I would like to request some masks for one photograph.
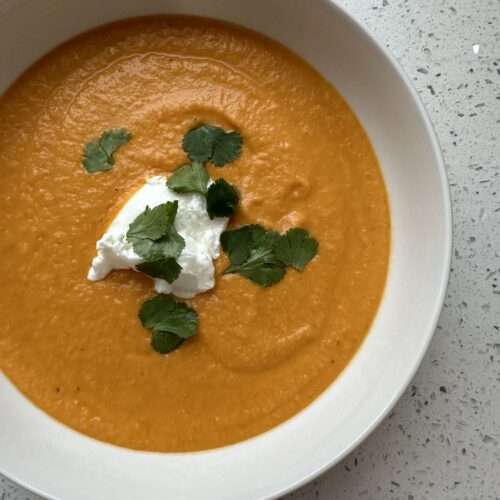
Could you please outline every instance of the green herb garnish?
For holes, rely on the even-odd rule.
[[[217,166],[223,166],[236,160],[239,156],[241,152],[242,138],[240,134],[234,131],[230,132],[225,132],[221,129],[220,129],[222,133],[218,135],[214,147],[211,159],[212,163]]]
[[[242,137],[236,132],[225,132],[221,127],[203,124],[186,133],[183,140],[183,148],[188,154],[193,163],[182,166],[167,180],[167,187],[178,193],[197,192],[206,196],[208,214],[211,219],[218,217],[231,217],[235,212],[240,196],[236,187],[228,183],[223,179],[219,179],[208,187],[209,177],[203,163],[210,161],[216,165],[221,166],[226,164],[237,158],[241,151]]]
[[[83,165],[89,174],[112,169],[115,162],[113,154],[119,147],[125,144],[131,139],[132,135],[128,132],[122,129],[112,129],[103,132],[99,140],[91,142],[86,145],[84,150]]]
[[[221,236],[221,243],[224,250],[229,256],[231,264],[224,272],[224,274],[239,274],[248,278],[263,287],[268,287],[280,281],[284,276],[286,272],[284,264],[275,256],[274,247],[281,237],[276,231],[267,231],[259,225],[248,226],[232,231],[225,231]]]
[[[275,255],[281,262],[287,266],[291,266],[297,270],[302,271],[307,264],[313,259],[317,252],[318,246],[317,240],[311,236],[305,229],[299,228],[292,228],[287,231],[286,234],[281,236],[275,247]]]
[[[248,225],[234,230],[227,230],[222,233],[220,240],[223,250],[228,254],[232,266],[238,266],[244,263],[250,255],[250,250],[255,241],[257,241],[266,231],[261,225]]]
[[[317,253],[318,243],[306,230],[299,228],[291,229],[283,236],[274,231],[266,230],[261,225],[249,225],[238,229],[223,232],[220,239],[223,250],[228,254],[231,264],[224,272],[224,274],[239,274],[248,278],[263,287],[268,287],[280,281],[286,273],[286,265],[302,271],[305,266]]]
[[[205,196],[207,192],[207,186],[210,179],[208,174],[203,164],[194,161],[193,163],[182,166],[167,180],[167,186],[174,191],[178,193],[182,193],[197,192]]]
[[[201,163],[210,161],[217,166],[223,166],[235,160],[241,153],[242,138],[240,134],[236,132],[226,132],[220,127],[203,124],[192,129],[185,134],[183,141],[183,148],[186,152],[192,161]]]
[[[165,257],[151,261],[146,261],[137,265],[136,264],[136,269],[154,278],[162,279],[172,284],[179,276],[182,269],[174,257]]]
[[[174,222],[177,213],[178,203],[177,201],[163,203],[151,209],[149,207],[130,224],[127,234],[127,240],[132,244],[134,251],[146,261],[151,262],[160,260],[166,258],[178,258],[185,246],[185,242],[175,229]]]
[[[172,333],[168,332],[158,331],[154,330],[152,333],[151,345],[153,349],[161,354],[166,354],[176,349],[184,343],[184,339]]]
[[[143,326],[153,330],[152,344],[153,348],[159,352],[164,353],[169,352],[180,346],[184,340],[191,337],[197,333],[198,317],[196,312],[183,303],[177,302],[169,296],[165,295],[159,295],[143,303],[139,313],[139,317]]]
[[[228,183],[223,179],[217,179],[209,188],[206,197],[208,216],[212,219],[215,217],[231,217],[235,212],[240,198],[239,191],[234,186]]]
[[[151,299],[147,300],[142,306],[139,313],[139,317],[144,327],[159,331],[164,331],[172,333],[184,339],[186,339],[196,334],[198,320],[197,313],[182,302],[176,302],[171,296],[160,294]]]

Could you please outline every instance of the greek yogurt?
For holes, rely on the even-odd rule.
[[[182,298],[190,298],[215,286],[213,260],[220,256],[220,236],[227,226],[228,218],[215,218],[211,220],[207,214],[205,197],[197,193],[177,194],[166,186],[166,177],[156,176],[146,180],[145,184],[127,201],[96,245],[97,254],[88,273],[88,279],[94,281],[104,279],[112,270],[125,269],[136,270],[136,266],[145,260],[135,253],[131,244],[127,241],[126,236],[130,223],[148,207],[152,208],[169,201],[178,200],[178,209],[174,224],[178,233],[185,239],[185,247],[177,260],[183,270],[177,280],[171,284],[161,279],[154,279],[155,290],[160,293],[171,293]]]

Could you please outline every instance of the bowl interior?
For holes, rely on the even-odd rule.
[[[0,0],[0,92],[4,91],[20,73],[43,54],[70,37],[100,24],[127,17],[160,13],[176,13],[207,16],[234,22],[261,32],[281,42],[305,58],[337,87],[359,118],[372,141],[381,164],[390,199],[393,230],[393,246],[387,289],[373,328],[355,358],[335,383],[307,409],[270,432],[236,445],[207,452],[183,454],[163,454],[131,451],[98,442],[64,427],[34,407],[0,373],[0,472],[44,495],[75,500],[93,498],[142,498],[241,499],[269,497],[293,488],[338,461],[373,429],[401,394],[417,368],[435,328],[447,281],[451,243],[451,220],[447,182],[438,147],[431,126],[413,89],[389,56],[358,24],[330,1],[290,2],[286,0],[213,0],[107,0],[52,0],[46,3],[35,0]]]

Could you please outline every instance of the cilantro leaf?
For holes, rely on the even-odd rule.
[[[127,143],[131,139],[132,135],[128,132],[122,129],[110,129],[110,130],[103,132],[99,140],[100,145],[105,151],[109,158],[112,158],[112,154],[121,146]]]
[[[183,141],[183,148],[193,162],[206,162],[212,157],[212,155],[217,136],[224,132],[221,128],[214,126],[203,124],[192,129],[185,134]]]
[[[179,257],[185,246],[185,239],[178,233],[173,224],[167,229],[167,233],[158,240],[152,242],[142,241],[142,249],[143,253],[147,253],[147,256],[143,256],[146,260],[151,261],[166,257],[171,257],[175,258]]]
[[[206,198],[207,204],[207,211],[211,220],[215,217],[230,217],[235,213],[240,197],[239,193],[236,187],[228,183],[223,179],[218,179],[208,189]]]
[[[139,312],[139,317],[143,326],[154,330],[158,332],[168,332],[184,339],[186,339],[196,334],[198,323],[198,316],[196,312],[183,303],[177,302],[170,296],[162,294],[146,301],[142,306]]]
[[[224,252],[228,254],[232,266],[238,266],[244,263],[250,255],[250,250],[255,241],[265,233],[265,229],[259,225],[247,225],[235,230],[224,231],[220,237],[220,241]]]
[[[318,248],[318,241],[310,235],[305,229],[299,228],[292,228],[287,231],[285,235],[281,236],[275,247],[276,257],[285,265],[293,267],[298,270],[302,271],[307,264],[313,259],[317,252]]]
[[[89,174],[112,169],[115,162],[113,154],[120,146],[126,144],[132,137],[130,133],[121,129],[112,129],[103,132],[99,140],[91,142],[86,145],[84,150],[83,165]]]
[[[172,333],[168,332],[154,330],[152,336],[151,345],[153,349],[161,354],[166,354],[176,349],[182,345],[184,341],[184,339]]]
[[[84,152],[83,165],[87,172],[91,174],[98,172],[112,169],[113,165],[110,161],[108,156],[105,151],[100,145],[98,140],[94,142],[88,143],[85,147]]]
[[[138,215],[134,221],[129,226],[127,234],[127,238],[140,238],[156,240],[165,235],[168,227],[170,225],[174,222],[178,207],[177,199],[176,201],[158,205],[152,209],[147,206],[144,212]]]
[[[226,132],[220,127],[203,124],[192,129],[185,134],[183,141],[183,148],[189,156],[192,161],[201,162],[211,161],[217,166],[222,166],[235,160],[241,154],[242,138],[238,132]]]
[[[211,159],[212,163],[217,166],[222,166],[233,161],[238,158],[241,152],[242,138],[240,134],[234,131],[232,132],[224,132],[218,135],[215,142]]]
[[[231,264],[224,272],[224,274],[239,274],[248,278],[263,287],[268,287],[280,281],[286,273],[285,265],[277,259],[274,253],[274,248],[276,244],[280,239],[280,235],[274,231],[266,231],[259,226],[250,226],[244,232],[242,227],[237,234],[229,236],[224,234],[233,232],[228,230],[221,236],[221,241],[225,240],[222,246],[228,248]]]
[[[182,269],[174,257],[164,257],[153,261],[146,261],[137,265],[136,267],[138,271],[142,272],[154,278],[162,279],[172,284],[179,276]]]
[[[185,245],[185,241],[177,232],[174,225],[175,216],[177,215],[178,201],[164,203],[153,208],[146,207],[146,210],[135,219],[129,226],[126,237],[132,245],[135,252],[147,261],[152,261],[160,259],[164,257],[171,257],[175,258],[180,255]]]
[[[207,193],[207,185],[209,181],[209,176],[206,170],[202,164],[194,161],[193,163],[182,166],[177,170],[174,173],[167,181],[167,186],[174,191],[178,193],[198,192],[204,195]]]

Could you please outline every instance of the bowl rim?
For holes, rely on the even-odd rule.
[[[338,454],[306,477],[297,481],[293,484],[270,497],[274,499],[291,492],[308,483],[336,465],[361,444],[382,422],[394,407],[408,387],[420,366],[427,351],[436,329],[444,303],[448,286],[453,248],[453,222],[450,189],[442,152],[433,124],[416,88],[402,66],[389,49],[385,47],[374,33],[336,0],[321,0],[321,2],[330,4],[344,20],[365,37],[387,60],[409,92],[419,113],[431,143],[438,170],[442,199],[444,203],[444,219],[446,230],[443,236],[445,253],[445,260],[440,279],[438,298],[435,302],[434,308],[426,331],[422,333],[425,338],[422,349],[415,358],[414,364],[400,383],[400,387],[386,406],[358,438],[354,440]]]
[[[331,4],[344,19],[348,23],[355,29],[363,34],[375,48],[382,53],[395,71],[410,93],[419,113],[431,142],[439,173],[441,192],[444,204],[446,231],[444,235],[445,261],[440,278],[439,292],[425,336],[423,347],[416,358],[412,367],[400,384],[400,388],[393,396],[386,406],[358,438],[356,439],[339,454],[307,477],[298,481],[286,489],[271,497],[275,498],[294,490],[316,478],[324,472],[338,463],[356,448],[376,429],[397,403],[415,375],[423,360],[436,329],[443,306],[448,286],[453,246],[452,229],[453,223],[450,190],[444,161],[437,135],[429,115],[413,83],[401,65],[389,49],[385,47],[374,33],[336,0],[321,0],[322,2]]]
[[[443,222],[445,226],[443,237],[443,265],[439,279],[438,291],[433,310],[429,314],[426,328],[422,330],[422,347],[414,359],[413,364],[399,383],[399,388],[392,396],[385,406],[358,437],[329,460],[324,463],[286,487],[270,493],[266,498],[277,498],[294,490],[313,480],[342,460],[365,440],[391,411],[407,388],[421,364],[430,344],[437,326],[447,291],[453,245],[452,230],[452,210],[450,192],[446,170],[439,142],[431,120],[411,80],[390,50],[385,47],[374,33],[337,0],[320,0],[320,2],[336,10],[336,14],[340,16],[345,23],[383,56],[390,65],[409,94],[424,126],[426,134],[432,146],[432,153],[437,167],[440,184],[440,193],[443,204]],[[33,486],[15,474],[11,474],[0,465],[0,474],[29,491],[46,498],[54,499],[58,498],[39,488]]]

